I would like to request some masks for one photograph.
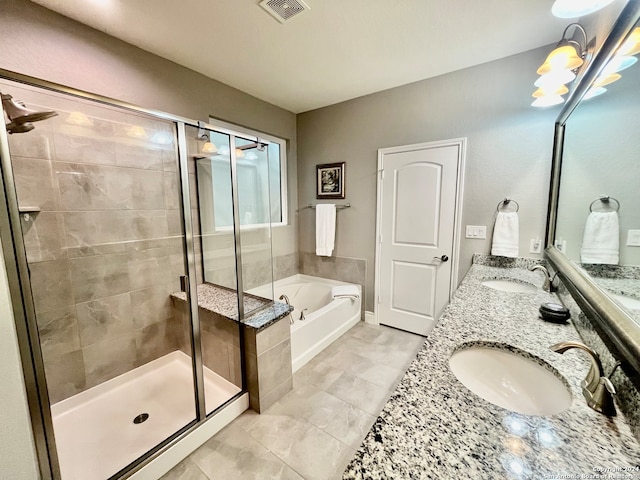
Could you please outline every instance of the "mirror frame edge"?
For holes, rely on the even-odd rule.
[[[640,329],[629,313],[620,307],[584,270],[580,268],[553,245],[555,238],[565,129],[566,121],[625,38],[640,21],[640,0],[629,0],[616,20],[608,36],[589,64],[576,81],[574,88],[558,116],[555,124],[547,222],[545,257],[555,269],[570,293],[582,310],[595,320],[599,328],[618,355],[640,374]]]

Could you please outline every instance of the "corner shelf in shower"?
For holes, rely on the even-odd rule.
[[[42,210],[38,207],[26,206],[22,207],[19,207],[18,209],[20,214],[27,213],[38,213]]]

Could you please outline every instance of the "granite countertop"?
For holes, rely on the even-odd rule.
[[[532,272],[524,268],[503,268],[474,264],[456,292],[452,301],[397,387],[344,473],[343,479],[423,479],[442,478],[487,479],[602,478],[640,478],[640,447],[621,415],[609,418],[587,407],[580,386],[591,364],[585,352],[573,349],[562,355],[551,351],[548,346],[563,341],[581,341],[573,325],[542,322],[537,313],[542,303],[559,301],[556,296],[540,290],[532,293],[511,293],[494,290],[480,284],[485,279],[509,279],[541,286],[543,278],[542,272]],[[459,345],[484,342],[504,343],[525,351],[549,363],[570,385],[573,398],[571,408],[561,413],[549,416],[538,416],[518,414],[494,405],[478,397],[459,382],[449,370],[449,358]],[[607,468],[619,475],[597,477]]]
[[[289,314],[294,309],[287,304],[244,293],[243,297],[245,310],[251,313],[241,321],[242,324],[260,331]],[[238,308],[237,291],[209,283],[197,284],[197,301],[199,307],[217,314],[232,321],[238,322]],[[186,292],[173,292],[170,296],[186,302]]]

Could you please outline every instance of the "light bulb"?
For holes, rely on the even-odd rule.
[[[537,98],[531,105],[535,107],[547,107],[557,105],[563,103],[564,99],[559,95],[548,95],[543,97]]]
[[[541,76],[538,79],[534,84],[537,87],[541,87],[547,90],[554,90],[574,80],[576,76],[574,73],[569,70],[559,70],[557,71],[548,73]]]

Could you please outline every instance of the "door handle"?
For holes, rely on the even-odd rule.
[[[439,260],[444,263],[445,261],[446,263],[449,259],[449,257],[445,254],[441,255],[443,256],[438,257],[436,256],[432,258]]]

